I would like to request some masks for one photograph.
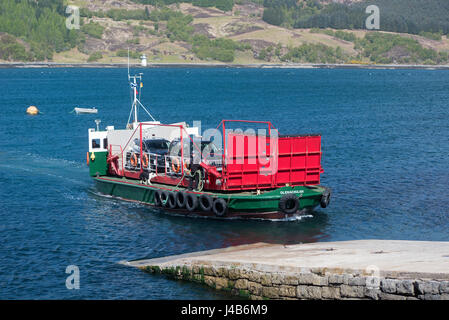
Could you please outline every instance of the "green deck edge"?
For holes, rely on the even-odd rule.
[[[299,210],[308,209],[312,209],[320,205],[321,197],[326,188],[319,186],[305,186],[283,187],[272,190],[261,190],[259,195],[257,192],[235,192],[231,193],[211,192],[201,192],[189,191],[183,187],[178,187],[154,183],[150,185],[140,183],[140,181],[126,178],[121,178],[106,176],[101,177],[94,177],[99,191],[104,194],[147,204],[154,205],[154,194],[156,190],[177,191],[181,191],[198,195],[206,194],[214,198],[222,198],[226,200],[229,212],[255,213],[274,212],[279,211],[279,200],[286,194],[294,194],[298,196],[300,205]]]

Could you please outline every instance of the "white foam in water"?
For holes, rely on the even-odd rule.
[[[63,197],[69,200],[83,201],[87,200],[86,194],[82,193],[80,194],[76,194],[64,192],[63,194],[62,192]]]
[[[30,159],[34,160],[39,163],[47,164],[51,167],[53,167],[57,165],[61,167],[76,168],[83,168],[85,163],[76,161],[63,159],[59,158],[49,157],[45,157],[38,154],[31,153],[27,153],[26,156],[29,160]]]
[[[295,221],[300,221],[306,218],[313,218],[313,215],[309,214],[304,214],[306,215],[298,215],[290,217],[286,217],[281,219],[270,219],[270,221],[282,221],[286,222]]]
[[[80,170],[83,166],[82,162],[78,162],[64,159],[59,159],[50,157],[46,157],[32,153],[26,153],[25,157],[28,161],[14,161],[16,158],[14,153],[10,152],[2,152],[1,154],[2,158],[0,162],[0,167],[12,170],[18,170],[39,175],[44,175],[59,179],[68,181],[73,184],[80,185],[84,185],[89,181],[87,177]],[[84,179],[74,178],[67,175],[69,169],[78,176],[78,173],[83,174]],[[65,170],[63,172],[59,169]]]

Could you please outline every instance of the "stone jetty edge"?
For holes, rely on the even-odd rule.
[[[254,300],[311,300],[449,300],[449,275],[445,273],[391,272],[381,271],[376,277],[366,271],[347,268],[301,268],[255,263],[240,263],[216,260],[212,261],[207,260],[207,256],[225,252],[236,247],[231,248],[219,249],[168,257],[130,262],[122,261],[121,264],[136,267],[148,273],[164,275],[173,279],[196,282],[238,296]],[[249,246],[245,245],[240,247],[244,250]]]

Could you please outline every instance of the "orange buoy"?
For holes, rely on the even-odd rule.
[[[39,114],[39,111],[37,107],[35,106],[29,106],[26,111],[27,113],[27,114],[31,115],[35,115]]]

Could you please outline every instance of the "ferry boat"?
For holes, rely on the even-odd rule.
[[[199,127],[189,126],[186,122],[166,124],[157,121],[140,101],[138,91],[143,89],[142,74],[130,76],[128,68],[128,78],[134,99],[126,127],[119,130],[110,125],[101,131],[97,120],[97,128],[88,129],[89,149],[86,156],[90,175],[94,180],[100,193],[157,207],[165,211],[177,214],[225,218],[286,219],[312,212],[318,207],[326,208],[330,203],[331,190],[320,185],[320,176],[323,171],[321,164],[321,135],[298,135],[282,136],[270,121],[222,120],[215,130],[207,130],[202,134]],[[142,108],[152,120],[140,122],[138,118],[138,112]],[[248,128],[243,132],[242,126]]]

